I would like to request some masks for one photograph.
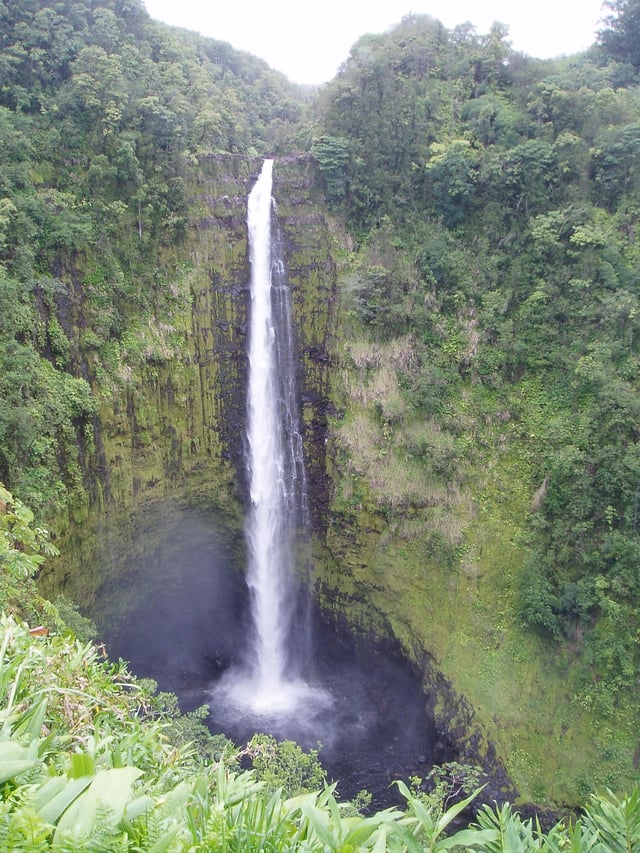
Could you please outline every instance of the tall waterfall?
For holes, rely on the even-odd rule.
[[[290,294],[284,264],[280,256],[277,225],[272,216],[275,204],[272,198],[273,160],[266,160],[259,178],[248,198],[248,225],[251,271],[251,296],[248,359],[246,465],[250,496],[250,508],[246,519],[247,581],[250,593],[252,625],[252,641],[243,672],[229,672],[221,686],[233,703],[259,713],[284,713],[294,710],[301,701],[326,704],[329,699],[327,692],[309,686],[302,678],[305,673],[300,651],[307,648],[307,638],[299,617],[299,580],[294,569],[299,536],[306,526],[308,513],[305,471],[296,386],[295,353]]]
[[[289,654],[292,620],[292,587],[294,576],[294,537],[302,516],[305,480],[301,438],[296,406],[297,400],[293,359],[293,340],[289,291],[282,261],[274,252],[272,220],[272,160],[266,160],[259,178],[248,199],[248,223],[251,267],[251,303],[247,405],[247,471],[249,480],[251,504],[246,526],[248,557],[247,579],[250,590],[254,634],[253,665],[257,695],[266,703],[281,694],[283,685],[291,677]]]

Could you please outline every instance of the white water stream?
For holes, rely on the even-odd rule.
[[[271,209],[272,161],[267,160],[247,203],[251,266],[251,314],[247,408],[248,467],[251,503],[246,532],[248,552],[247,580],[251,591],[255,635],[254,664],[257,694],[266,702],[281,693],[287,669],[287,643],[290,626],[288,591],[291,581],[291,517],[295,510],[293,494],[288,480],[281,412],[287,401],[280,399],[276,369],[276,336],[272,308]]]
[[[251,504],[246,523],[247,560],[247,581],[250,592],[253,637],[246,671],[232,672],[223,680],[230,699],[242,707],[268,714],[293,711],[301,702],[327,704],[329,697],[325,691],[311,687],[302,679],[306,663],[300,660],[300,651],[308,646],[304,627],[296,617],[297,589],[295,570],[296,540],[307,521],[306,481],[297,403],[293,334],[289,288],[283,263],[274,251],[272,181],[273,161],[267,159],[248,200],[248,226],[251,269],[251,294],[247,404],[247,444],[246,461]]]

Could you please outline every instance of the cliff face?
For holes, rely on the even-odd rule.
[[[165,259],[174,265],[175,290],[188,293],[187,308],[173,320],[181,333],[180,347],[164,361],[155,364],[153,358],[125,384],[117,401],[101,412],[101,433],[105,478],[105,502],[116,510],[135,503],[137,507],[167,496],[191,502],[211,501],[219,507],[232,508],[235,500],[234,470],[240,451],[236,438],[243,419],[243,394],[245,371],[246,286],[248,271],[245,219],[247,186],[251,175],[251,162],[238,158],[211,159],[203,162],[189,186],[189,221],[186,241],[180,256]]]
[[[143,356],[139,365],[119,370],[119,382],[103,388],[90,365],[83,364],[83,373],[90,375],[102,403],[94,424],[94,441],[83,449],[88,505],[72,507],[61,560],[41,580],[44,590],[53,594],[61,591],[91,611],[100,585],[111,584],[149,548],[147,542],[172,514],[170,509],[198,508],[215,512],[237,551],[246,489],[242,459],[245,429],[246,347],[249,269],[246,224],[246,199],[262,163],[225,154],[201,159],[187,186],[189,219],[184,242],[180,249],[162,250],[156,262],[165,267],[178,307],[169,320],[157,317],[144,322],[140,346]],[[329,352],[333,332],[336,277],[329,224],[313,196],[313,164],[308,158],[290,158],[275,163],[274,190],[293,302],[300,357],[299,380],[314,525],[319,532],[323,527],[328,499],[325,452]],[[81,307],[65,312],[70,335],[82,324]]]
[[[337,324],[336,256],[340,249],[339,236],[325,215],[323,202],[314,195],[315,168],[310,159],[287,158],[278,161],[274,170],[274,195],[277,207],[277,218],[283,241],[287,271],[292,293],[292,302],[298,349],[303,428],[313,525],[316,533],[322,535],[326,529],[330,492],[326,461],[326,453],[332,362]]]

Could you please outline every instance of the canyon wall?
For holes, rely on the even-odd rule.
[[[61,592],[91,610],[99,583],[113,570],[112,583],[123,564],[139,558],[153,532],[152,518],[164,526],[173,506],[214,510],[223,519],[232,540],[239,543],[246,487],[242,459],[244,443],[248,290],[249,275],[245,203],[261,162],[228,155],[202,157],[188,184],[188,224],[183,245],[162,250],[156,262],[170,271],[169,280],[178,306],[170,319],[151,317],[143,335],[141,364],[120,368],[117,383],[104,384],[92,365],[82,364],[101,402],[91,442],[82,448],[88,505],[71,506],[68,524],[60,524],[63,555],[41,579],[42,589],[52,594]],[[291,158],[276,163],[274,188],[292,292],[300,358],[299,382],[303,403],[303,423],[315,530],[321,530],[329,497],[324,456],[331,342],[335,323],[336,268],[332,258],[332,233],[327,219],[313,194],[314,168],[310,158]],[[68,334],[77,336],[82,323],[81,301],[64,309]],[[72,269],[68,274],[80,280],[82,271]],[[141,529],[148,531],[142,538],[135,534]]]

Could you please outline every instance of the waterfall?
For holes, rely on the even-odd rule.
[[[309,686],[303,679],[306,667],[301,654],[308,646],[304,627],[299,617],[299,582],[295,569],[297,544],[308,523],[306,480],[296,383],[295,352],[290,293],[273,211],[272,184],[273,160],[266,160],[257,182],[249,195],[247,219],[251,268],[247,398],[246,468],[249,487],[250,505],[245,526],[247,550],[247,583],[250,591],[252,639],[245,667],[241,673],[232,671],[225,677],[223,687],[233,702],[261,713],[294,711],[300,701],[328,703],[328,693]]]
[[[257,693],[265,702],[280,693],[289,672],[289,648],[291,644],[292,592],[294,577],[294,538],[300,517],[304,479],[301,437],[297,413],[290,298],[282,260],[273,253],[272,224],[272,160],[266,160],[259,178],[248,199],[248,223],[251,267],[251,294],[248,389],[247,398],[247,466],[251,503],[246,526],[248,559],[247,580],[250,590],[254,634],[253,665]]]

